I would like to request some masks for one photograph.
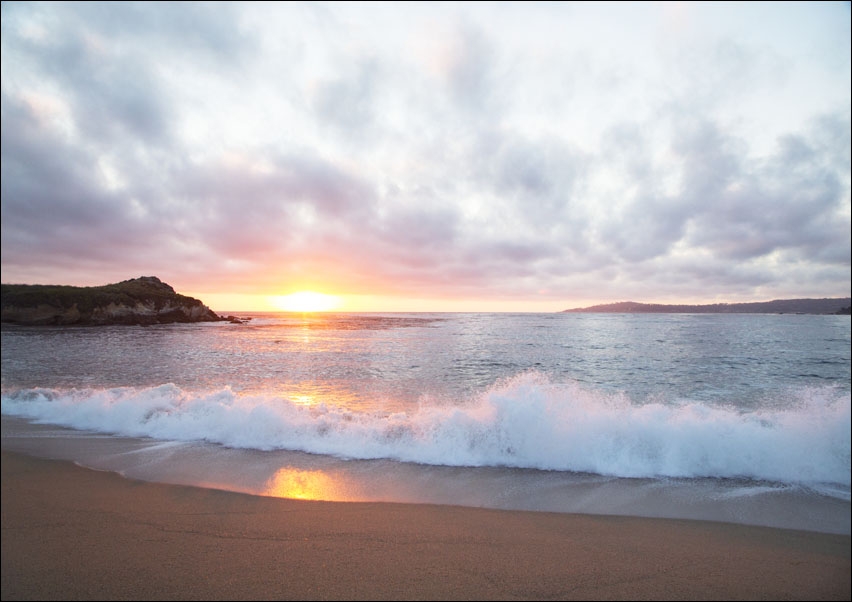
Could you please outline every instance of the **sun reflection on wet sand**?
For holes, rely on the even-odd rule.
[[[323,470],[306,470],[287,467],[278,470],[266,483],[262,494],[268,496],[294,499],[332,501],[359,501],[360,499],[351,495],[343,480]]]

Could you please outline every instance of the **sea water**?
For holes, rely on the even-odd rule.
[[[850,317],[842,316],[747,314],[426,314],[261,314],[241,325],[226,322],[148,326],[60,327],[2,326],[2,448],[62,459],[140,479],[220,488],[261,495],[344,501],[422,502],[513,509],[714,520],[848,534],[850,530]]]

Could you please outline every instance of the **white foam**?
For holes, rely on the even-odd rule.
[[[332,398],[311,407],[272,395],[240,395],[228,388],[203,392],[184,390],[170,383],[150,388],[74,389],[29,389],[2,393],[2,413],[35,421],[132,437],[144,436],[167,441],[206,441],[230,447],[263,450],[284,449],[362,459],[386,458],[415,463],[454,466],[503,466],[593,473],[623,477],[693,477],[746,478],[811,486],[848,497],[850,482],[850,393],[836,388],[805,388],[789,392],[786,402],[750,411],[686,401],[678,404],[639,403],[626,396],[583,388],[576,383],[553,383],[540,373],[528,372],[497,384],[472,399],[443,403],[425,400],[408,412],[362,413],[336,406]]]

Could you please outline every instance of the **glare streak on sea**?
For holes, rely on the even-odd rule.
[[[246,314],[247,324],[215,323],[128,327],[2,327],[2,449],[64,459],[142,479],[230,489],[254,494],[329,500],[425,502],[516,509],[705,519],[849,534],[850,530],[850,317],[846,316],[734,314]]]

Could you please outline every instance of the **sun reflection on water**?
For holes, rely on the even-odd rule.
[[[314,406],[317,402],[313,395],[301,394],[296,394],[294,395],[289,395],[289,400],[298,405],[309,406]]]
[[[355,411],[363,411],[365,400],[363,396],[342,384],[331,382],[318,383],[314,381],[304,381],[300,382],[289,382],[278,385],[278,389],[282,397],[297,405],[311,407],[322,405]]]

